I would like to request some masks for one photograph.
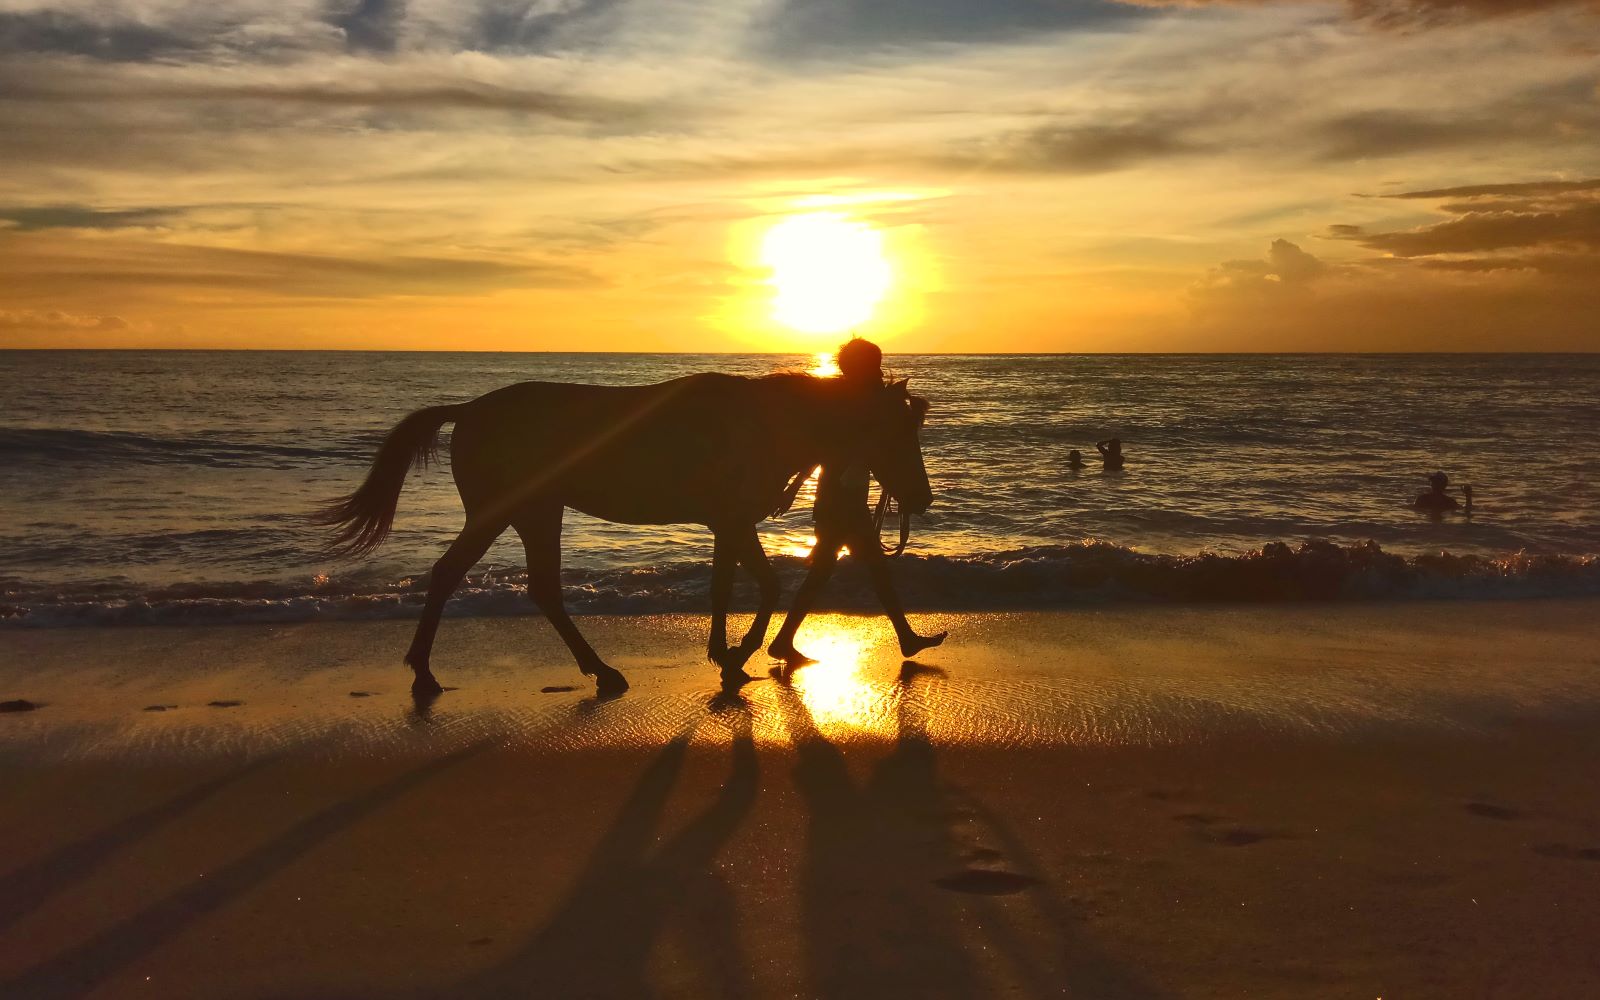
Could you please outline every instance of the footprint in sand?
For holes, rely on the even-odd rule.
[[[1186,813],[1173,816],[1173,820],[1189,825],[1200,839],[1223,846],[1236,847],[1246,846],[1270,839],[1286,839],[1286,835],[1267,832],[1244,827],[1234,826],[1215,828],[1217,824],[1224,821],[1224,817],[1203,813]]]
[[[15,700],[0,701],[0,712],[7,713],[12,713],[32,711],[41,707],[38,703],[34,703],[25,699],[13,699]]]
[[[990,895],[1009,895],[1021,892],[1037,884],[1039,880],[1030,876],[1005,871],[970,868],[933,880],[935,884],[947,890],[969,894]]]
[[[1515,809],[1483,802],[1474,801],[1467,803],[1464,807],[1467,812],[1479,817],[1505,821],[1523,819],[1525,814]]]
[[[575,691],[577,688],[573,686],[565,686],[557,685],[555,686],[546,686],[541,688],[541,693],[562,693]]]
[[[1600,861],[1600,847],[1589,847],[1579,848],[1563,844],[1546,844],[1533,847],[1533,851],[1543,856],[1565,860]]]
[[[143,707],[143,711],[148,712],[163,712],[176,709],[180,706],[175,705],[161,704],[154,704]]]
[[[349,697],[356,698],[364,698],[371,697],[375,692],[363,691],[349,691]]]
[[[241,706],[244,702],[237,700],[215,700],[208,703],[208,707],[221,708],[229,708]]]

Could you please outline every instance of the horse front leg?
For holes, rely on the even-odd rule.
[[[707,649],[708,658],[721,667],[724,681],[737,680],[742,674],[742,661],[731,662],[726,640],[726,621],[732,594],[735,570],[738,564],[738,550],[742,540],[737,538],[734,532],[724,528],[714,528],[714,545],[711,588],[712,617]]]
[[[741,563],[757,582],[759,593],[759,603],[756,617],[740,643],[741,665],[759,650],[765,641],[765,637],[778,602],[780,590],[778,578],[766,555],[755,527],[751,526],[745,534],[740,557]]]
[[[629,684],[621,673],[605,663],[588,643],[566,611],[560,582],[560,551],[562,506],[531,511],[512,523],[525,543],[529,595],[569,648],[581,671],[596,678],[598,696],[604,698],[619,696],[628,689]]]
[[[742,526],[736,530],[727,531],[719,537],[718,552],[728,552],[730,565],[725,566],[726,578],[719,574],[714,563],[713,582],[714,608],[710,655],[722,668],[724,683],[742,683],[750,678],[742,668],[761,647],[778,599],[779,589],[777,576],[767,559],[754,526]],[[754,620],[737,647],[728,648],[726,644],[726,607],[731,597],[733,568],[741,564],[756,581],[759,591],[759,606]]]

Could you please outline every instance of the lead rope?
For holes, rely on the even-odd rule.
[[[880,496],[873,517],[875,535],[879,536],[878,544],[885,554],[890,557],[900,556],[908,546],[910,531],[910,516],[903,504],[896,503],[899,519],[899,533],[898,544],[892,547],[884,545],[881,541],[882,526],[891,502],[894,498],[880,480]]]

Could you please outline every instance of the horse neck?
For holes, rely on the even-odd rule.
[[[778,428],[777,439],[772,442],[772,452],[788,466],[817,465],[831,459],[837,459],[842,440],[841,431],[847,418],[848,400],[826,381],[815,377],[798,375],[785,377],[777,404],[781,410],[772,426]]]

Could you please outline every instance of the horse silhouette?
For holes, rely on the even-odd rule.
[[[870,388],[792,372],[754,378],[707,372],[636,388],[532,381],[512,385],[462,404],[429,407],[408,415],[388,433],[364,482],[351,494],[326,504],[314,520],[337,529],[329,551],[354,557],[373,551],[387,538],[408,471],[433,457],[436,436],[447,421],[455,424],[450,444],[451,470],[466,513],[466,525],[431,571],[426,602],[405,662],[414,670],[413,694],[428,697],[442,690],[431,671],[431,650],[445,603],[464,576],[508,526],[517,530],[525,545],[529,593],[604,698],[627,690],[627,680],[594,651],[565,610],[559,579],[562,517],[566,507],[609,521],[633,524],[698,523],[714,532],[711,633],[707,655],[721,667],[725,684],[749,679],[742,666],[762,644],[778,597],[778,582],[755,531],[758,523],[793,501],[792,483],[826,461],[865,463],[899,502],[903,517],[924,512],[933,500],[918,440],[916,408],[904,380]],[[742,565],[755,579],[760,593],[757,617],[736,649],[727,647],[726,616],[737,568]]]

